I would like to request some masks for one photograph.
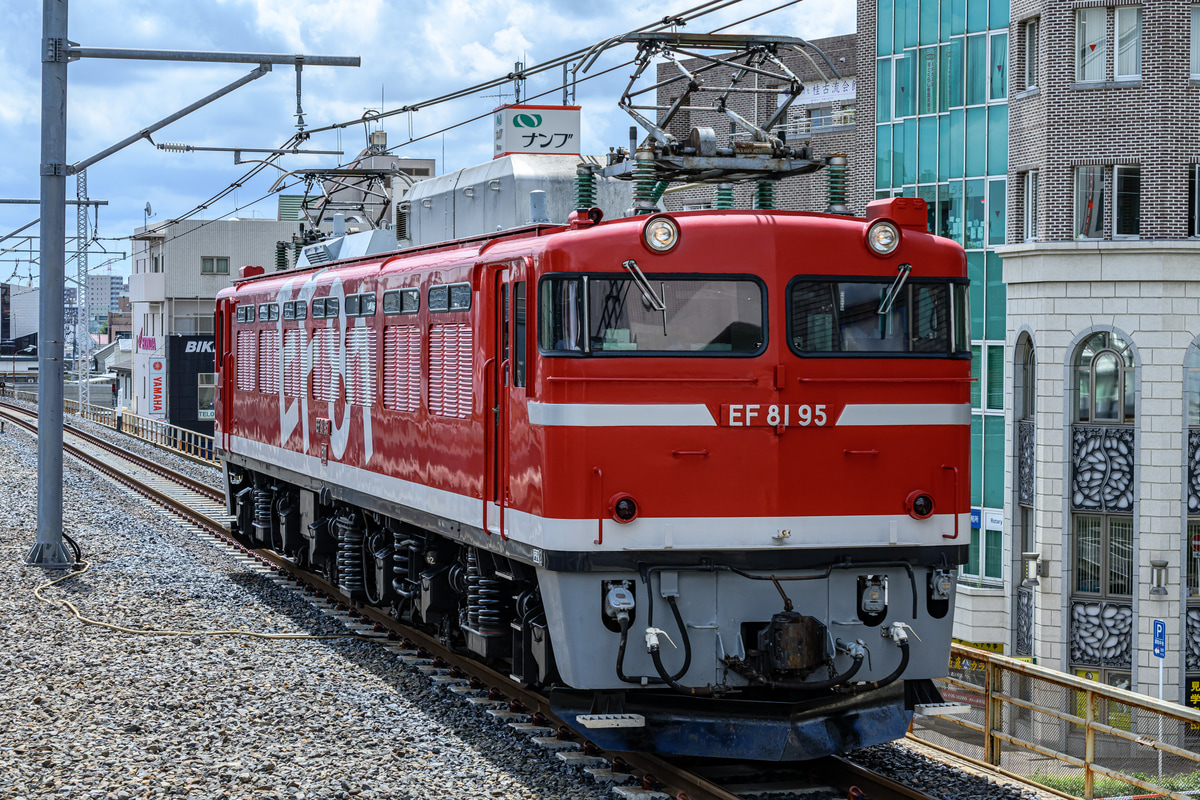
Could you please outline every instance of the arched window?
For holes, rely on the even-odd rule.
[[[1015,392],[1018,403],[1018,419],[1031,420],[1035,418],[1037,392],[1036,381],[1036,356],[1032,340],[1028,335],[1022,337],[1017,347],[1016,380]]]
[[[1074,421],[1098,423],[1134,423],[1135,395],[1133,362],[1130,343],[1114,332],[1103,331],[1092,335],[1079,347],[1074,365],[1076,396]]]
[[[1130,681],[1134,649],[1133,622],[1137,547],[1133,516],[1137,493],[1136,373],[1135,352],[1131,342],[1118,332],[1100,331],[1085,336],[1072,357],[1074,418],[1071,433],[1071,538],[1070,661],[1072,669],[1115,686]]]

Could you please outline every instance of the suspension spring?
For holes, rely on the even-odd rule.
[[[364,591],[363,560],[363,545],[364,533],[354,516],[336,517],[337,537],[338,542],[337,557],[338,578],[341,587],[345,592]]]
[[[511,610],[506,608],[504,581],[484,575],[479,567],[476,550],[473,548],[468,551],[467,568],[467,601],[468,605],[467,618],[469,627],[484,633],[502,632],[506,629]]]
[[[411,566],[416,557],[416,551],[419,546],[415,540],[407,538],[401,531],[394,532],[392,561],[393,569],[393,588],[396,592],[406,596],[412,592],[409,586],[412,577]]]
[[[268,489],[255,489],[253,490],[254,512],[254,522],[269,529],[271,525],[271,506],[272,494]]]

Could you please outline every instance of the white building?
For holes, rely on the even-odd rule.
[[[168,337],[179,335],[213,338],[215,298],[219,291],[229,286],[241,267],[254,264],[270,269],[275,265],[277,241],[290,243],[300,231],[300,222],[253,219],[232,219],[215,221],[189,220],[137,228],[134,235],[133,273],[129,283],[134,344],[132,392],[129,401],[134,414],[168,419],[167,386],[183,385],[182,378],[187,377],[189,387],[212,376],[168,376]],[[173,423],[185,425],[198,417],[184,413]],[[211,420],[198,428],[211,433]]]

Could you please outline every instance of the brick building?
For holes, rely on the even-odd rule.
[[[1179,700],[1181,683],[1200,680],[1200,333],[1200,281],[1196,194],[1200,139],[1200,6],[1162,0],[1127,5],[1013,0],[1010,29],[1012,63],[1008,244],[1000,249],[1008,289],[1007,362],[1012,437],[1007,448],[1013,550],[1037,554],[1045,576],[1016,589],[1014,641],[1042,663],[1153,694],[1159,662],[1150,649],[1154,619],[1166,622],[1165,694]]]

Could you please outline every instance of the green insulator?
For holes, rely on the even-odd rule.
[[[670,181],[661,180],[657,182],[654,188],[653,195],[653,199],[656,205],[670,185]]]
[[[845,156],[838,155],[827,158],[826,174],[827,178],[827,194],[828,204],[827,213],[848,214],[849,212],[846,202],[846,184],[847,160]]]
[[[276,242],[275,265],[276,271],[285,271],[288,267],[288,263],[287,242]]]
[[[650,214],[655,212],[657,201],[654,194],[657,181],[657,171],[653,159],[653,152],[649,150],[639,150],[635,156],[634,175],[633,205],[635,214]]]
[[[774,183],[766,181],[759,181],[756,185],[754,196],[754,205],[755,209],[768,210],[775,208],[774,195]]]
[[[292,264],[299,264],[302,255],[303,241],[299,239],[293,239],[293,257]]]
[[[596,178],[593,165],[580,163],[577,167],[575,186],[575,209],[581,211],[585,211],[597,205],[597,195]]]
[[[733,209],[735,206],[733,185],[728,183],[722,183],[717,186],[715,197],[715,207],[718,209]]]

